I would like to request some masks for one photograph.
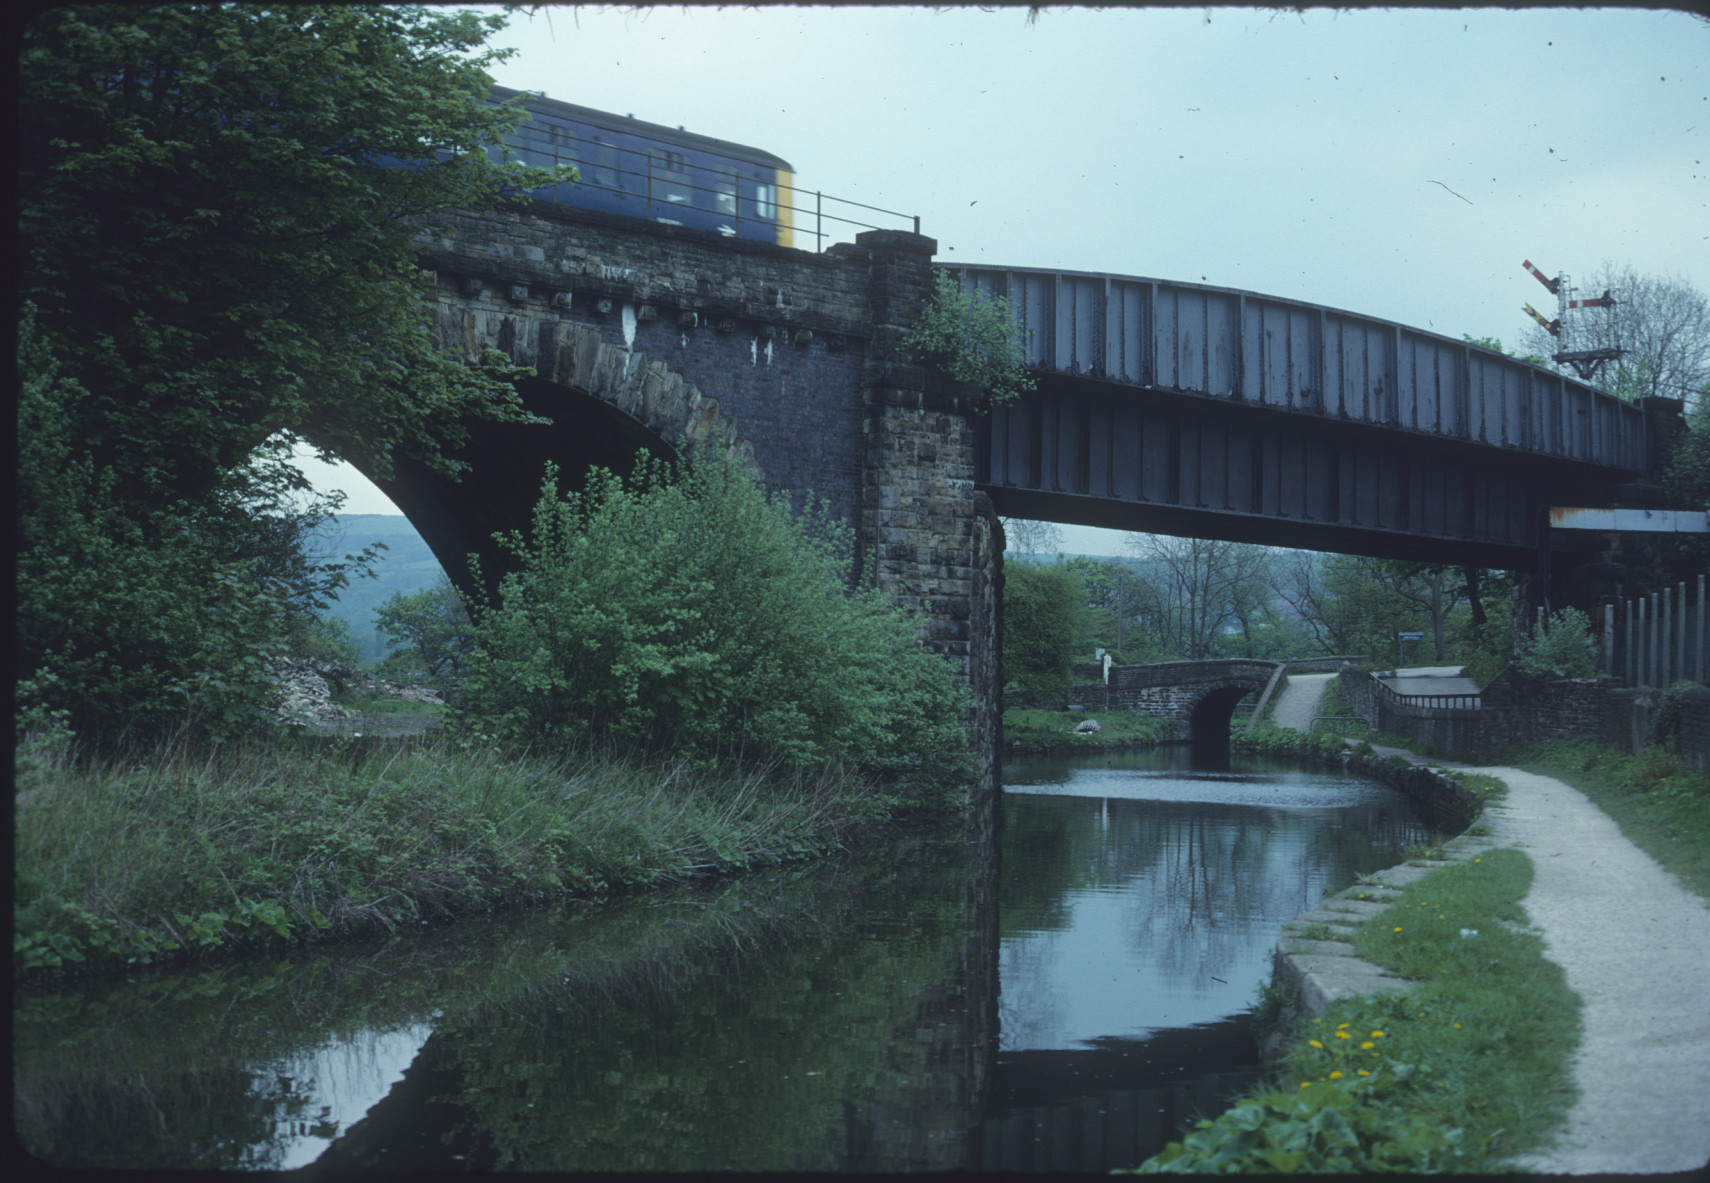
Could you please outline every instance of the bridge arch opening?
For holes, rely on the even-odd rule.
[[[1230,755],[1231,723],[1235,709],[1241,701],[1258,691],[1254,686],[1237,684],[1214,688],[1198,700],[1193,707],[1188,719],[1188,738],[1196,767],[1227,767]]]
[[[640,454],[675,460],[678,451],[637,419],[600,398],[536,377],[518,384],[526,410],[551,420],[551,424],[475,423],[468,425],[468,441],[452,455],[469,465],[461,480],[451,480],[415,458],[395,457],[393,478],[374,482],[410,521],[438,559],[448,578],[465,594],[478,591],[467,556],[475,555],[486,588],[495,586],[508,561],[492,535],[528,529],[548,461],[558,466],[561,489],[581,488],[591,467],[599,466],[628,477]]]

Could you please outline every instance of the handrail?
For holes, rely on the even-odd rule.
[[[1464,694],[1404,695],[1373,675],[1373,683],[1392,705],[1403,707],[1415,707],[1427,709],[1481,709],[1481,693]]]

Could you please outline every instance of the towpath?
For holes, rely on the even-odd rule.
[[[1485,812],[1495,845],[1522,849],[1534,863],[1534,881],[1522,902],[1532,925],[1582,1001],[1583,1037],[1572,1068],[1580,1096],[1551,1146],[1515,1162],[1522,1170],[1563,1175],[1710,1172],[1710,906],[1621,833],[1616,823],[1577,790],[1555,779],[1506,766],[1479,767],[1432,762],[1498,777],[1509,786],[1508,796]],[[1378,748],[1378,752],[1423,760],[1399,749]]]

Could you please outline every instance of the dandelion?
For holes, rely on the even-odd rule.
[[[1456,1023],[1453,1025],[1455,1029],[1461,1029],[1463,1024]]]
[[[1340,1079],[1343,1074],[1339,1071],[1334,1071],[1329,1074],[1329,1079],[1334,1080]]]
[[[1402,926],[1397,926],[1392,930],[1398,933],[1402,931]]]
[[[1384,1034],[1381,1030],[1375,1030],[1371,1032],[1371,1036],[1373,1039],[1382,1038]]]
[[[1318,1040],[1312,1040],[1308,1042],[1312,1047],[1322,1049],[1323,1045]]]
[[[1371,1049],[1375,1046],[1373,1042],[1369,1040],[1366,1040],[1360,1045],[1362,1050],[1367,1050]]]
[[[1344,1029],[1350,1026],[1352,1022],[1344,1022],[1337,1025],[1338,1030]]]
[[[1346,1039],[1350,1039],[1351,1037],[1347,1032],[1338,1030],[1335,1034],[1335,1038]]]
[[[1304,1089],[1309,1088],[1312,1082],[1308,1081],[1304,1082],[1300,1082],[1299,1088]]]
[[[1370,1075],[1369,1071],[1361,1069],[1363,1070],[1358,1070],[1358,1074],[1361,1076],[1368,1076]]]

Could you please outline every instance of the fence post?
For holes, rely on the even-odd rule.
[[[1605,675],[1616,676],[1614,665],[1614,604],[1606,601],[1603,607],[1603,647],[1601,670]]]
[[[1650,654],[1648,620],[1648,597],[1642,596],[1638,599],[1639,615],[1639,675],[1637,685],[1642,688],[1648,686],[1649,674],[1649,658]]]
[[[1628,597],[1622,600],[1623,628],[1622,636],[1623,646],[1623,662],[1626,686],[1632,687],[1637,685],[1637,651],[1634,635],[1635,615],[1632,598]]]
[[[1689,676],[1687,668],[1686,629],[1686,584],[1682,580],[1678,585],[1676,604],[1677,618],[1676,624],[1675,667],[1675,681],[1686,680]]]
[[[1697,616],[1696,620],[1697,630],[1695,648],[1695,679],[1702,684],[1710,684],[1710,679],[1706,679],[1705,662],[1705,575],[1701,573],[1697,578]]]
[[[1672,589],[1665,587],[1661,591],[1661,609],[1659,635],[1659,687],[1666,687],[1671,684],[1672,660],[1673,655],[1670,651],[1670,629],[1673,617],[1672,602]]]

